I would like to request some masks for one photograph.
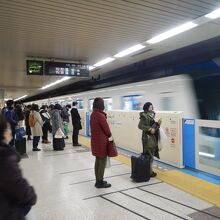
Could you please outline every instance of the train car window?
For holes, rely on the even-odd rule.
[[[112,98],[103,98],[105,107],[105,110],[112,110],[113,108]]]
[[[171,111],[172,109],[172,98],[170,97],[162,97],[160,98],[161,104],[160,106],[162,107],[161,110],[166,111]]]
[[[121,100],[121,105],[123,110],[141,110],[143,105],[143,96],[139,95],[133,95],[131,96],[123,96]]]
[[[82,100],[77,100],[77,108],[79,109],[83,109],[84,107],[84,101]]]

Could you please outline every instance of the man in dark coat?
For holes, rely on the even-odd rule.
[[[78,112],[77,107],[77,102],[73,102],[72,104],[73,108],[71,110],[72,123],[73,127],[73,134],[72,136],[73,146],[81,146],[78,142],[79,129],[80,130],[82,129],[81,122],[81,118]]]
[[[29,185],[27,181],[23,177],[19,165],[20,158],[15,149],[16,148],[11,147],[7,144],[11,138],[10,129],[8,124],[4,117],[0,114],[0,220],[24,220],[26,215],[30,210],[32,205],[36,204],[36,195],[32,186]]]

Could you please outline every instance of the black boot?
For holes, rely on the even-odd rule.
[[[111,187],[111,184],[107,183],[107,181],[106,181],[100,180],[102,181],[96,181],[95,186],[97,188],[107,188]]]
[[[157,175],[157,173],[153,172],[152,173],[150,176],[151,177],[156,177]]]

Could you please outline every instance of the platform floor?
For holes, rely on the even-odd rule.
[[[31,152],[32,141],[27,141],[27,158],[22,159],[21,164],[24,175],[35,188],[38,196],[38,201],[29,214],[27,219],[32,220],[80,220],[89,219],[100,220],[109,219],[120,220],[153,219],[158,220],[187,219],[197,219],[201,220],[212,219],[220,219],[220,209],[207,202],[180,190],[156,178],[152,178],[149,182],[143,183],[135,183],[130,180],[130,167],[117,160],[111,159],[111,168],[106,169],[105,175],[105,179],[112,184],[112,187],[107,189],[96,189],[94,186],[94,158],[91,154],[90,149],[84,146],[80,147],[72,147],[70,142],[67,142],[65,150],[60,152],[53,152],[51,145],[38,145],[43,150],[40,152]]]

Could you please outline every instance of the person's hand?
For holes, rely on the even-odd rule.
[[[111,142],[113,142],[114,141],[112,136],[107,139]]]
[[[162,121],[161,117],[158,121],[158,124],[161,125]]]
[[[155,134],[156,130],[153,128],[151,128],[150,132],[151,134]]]

